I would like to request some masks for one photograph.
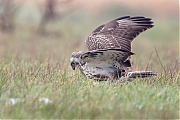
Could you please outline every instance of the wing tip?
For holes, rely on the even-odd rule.
[[[137,23],[140,22],[148,22],[145,24],[153,24],[154,22],[153,23],[152,18],[141,16],[136,16],[132,17],[129,15],[121,17],[120,17],[114,20],[121,20],[126,19],[131,20]]]
[[[128,15],[126,16],[120,17],[114,20],[120,20],[130,18],[130,16]]]

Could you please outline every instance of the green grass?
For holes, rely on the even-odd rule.
[[[74,73],[66,69],[61,68],[57,66],[52,66],[48,64],[43,63],[39,64],[29,62],[21,61],[18,63],[14,62],[10,62],[5,64],[0,64],[0,105],[3,109],[0,110],[0,117],[3,118],[49,118],[64,118],[68,119],[77,118],[106,119],[117,119],[124,118],[128,119],[133,118],[137,118],[139,119],[144,118],[154,119],[152,118],[167,119],[178,118],[179,110],[179,91],[180,79],[178,75],[173,78],[169,76],[164,75],[160,75],[156,77],[144,79],[137,79],[131,82],[119,83],[102,82],[98,82],[88,81],[78,73]],[[24,99],[24,102],[20,102],[14,105],[8,104],[8,98],[17,98]],[[53,102],[46,105],[38,100],[43,97],[48,98]]]
[[[69,64],[69,57],[72,52],[78,50],[87,51],[84,41],[91,31],[97,27],[99,23],[106,22],[114,18],[107,16],[115,16],[120,17],[119,13],[114,13],[110,14],[104,13],[105,18],[96,13],[87,14],[87,12],[80,14],[78,13],[71,15],[59,22],[51,23],[47,26],[50,35],[42,36],[37,34],[36,30],[38,23],[34,23],[33,25],[19,21],[15,32],[11,34],[0,33],[0,107],[0,118],[10,119],[33,118],[42,119],[40,118],[49,119],[103,119],[159,119],[178,119],[180,114],[179,107],[180,102],[179,99],[180,73],[179,68],[179,61],[178,26],[179,24],[176,17],[159,18],[160,15],[153,18],[155,23],[155,27],[140,35],[133,41],[132,50],[136,55],[132,56],[133,65],[131,71],[136,70],[150,70],[158,72],[158,76],[150,78],[140,79],[135,79],[131,82],[120,83],[110,82],[100,82],[90,81],[83,77],[80,72],[72,70]],[[16,98],[22,101],[13,105],[9,104],[8,102],[10,98]],[[38,100],[42,98],[47,98],[53,102],[46,104]],[[55,34],[50,34],[54,32],[55,30]],[[99,20],[95,17],[98,16]]]

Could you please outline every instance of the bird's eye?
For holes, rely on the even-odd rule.
[[[74,66],[76,64],[73,62],[72,61],[71,66]]]

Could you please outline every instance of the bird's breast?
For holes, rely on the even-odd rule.
[[[82,71],[85,76],[89,79],[109,79],[107,78],[111,79],[114,78],[114,72],[116,68],[115,68],[111,65],[114,65],[110,62],[106,62],[100,61],[102,62],[88,63],[87,63],[81,66]]]

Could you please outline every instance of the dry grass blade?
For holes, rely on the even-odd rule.
[[[155,51],[159,61],[161,66],[163,68],[165,75],[167,73],[165,68],[162,63],[158,53],[156,47],[154,46]]]

